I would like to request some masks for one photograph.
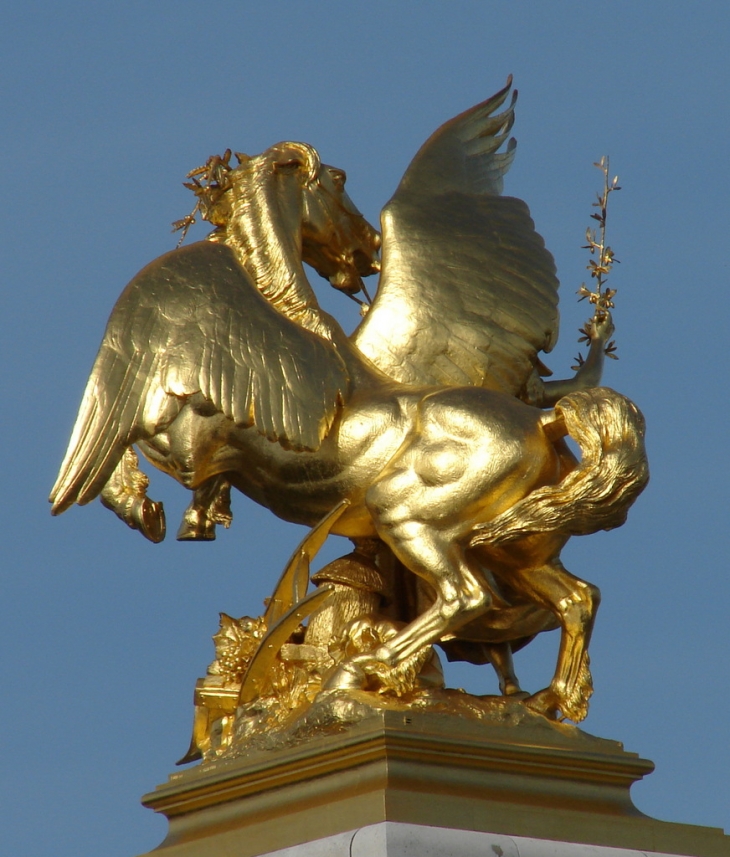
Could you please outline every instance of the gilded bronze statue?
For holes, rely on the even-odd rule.
[[[431,646],[496,666],[502,691],[550,718],[584,719],[592,686],[587,651],[600,592],[562,567],[559,553],[570,536],[619,526],[648,479],[641,413],[622,395],[598,385],[613,325],[607,301],[599,301],[587,331],[591,350],[573,378],[550,382],[539,356],[558,340],[556,268],[522,201],[500,194],[515,151],[512,129],[516,92],[502,113],[512,81],[500,93],[446,123],[422,146],[382,214],[382,268],[377,294],[352,336],[319,307],[302,265],[307,263],[345,294],[358,294],[364,277],[380,270],[381,237],[348,200],[343,171],[322,164],[315,149],[302,143],[279,143],[258,156],[216,157],[191,174],[197,212],[216,227],[207,240],[174,250],[150,264],[130,282],[112,313],[51,500],[55,514],[98,497],[129,525],[156,542],[166,534],[163,509],[146,496],[147,483],[132,448],[194,493],[177,538],[206,541],[231,520],[229,496],[231,485],[281,518],[315,528],[291,561],[261,620],[226,618],[216,641],[220,651],[209,675],[199,686],[200,721],[190,758],[210,751],[214,722],[219,730],[218,748],[229,746],[236,712],[286,686],[289,700],[282,721],[324,693],[391,693],[400,698],[440,685]],[[556,672],[549,686],[532,696],[522,693],[511,665],[511,651],[542,630],[558,627],[562,635]],[[318,588],[308,595],[310,561],[329,532],[353,539],[355,553],[313,576]],[[582,452],[578,462],[564,438],[573,437]]]

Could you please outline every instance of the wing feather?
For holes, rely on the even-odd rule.
[[[75,502],[87,502],[99,493],[128,446],[164,430],[174,419],[187,398],[198,393],[241,428],[253,426],[269,439],[296,450],[314,450],[319,446],[349,388],[349,375],[334,345],[283,316],[264,299],[228,247],[204,241],[169,253],[147,266],[125,289],[111,316],[85,392],[66,456],[50,498],[56,515]]]
[[[435,132],[419,151],[381,217],[383,237],[382,272],[377,296],[369,312],[352,337],[359,350],[392,379],[408,384],[480,385],[517,395],[536,366],[537,352],[550,350],[558,337],[557,295],[558,283],[553,259],[536,230],[524,201],[500,196],[504,177],[514,157],[515,141],[510,139],[505,152],[496,151],[506,141],[514,119],[515,92],[506,110],[494,113],[505,103],[512,81],[492,98],[451,120]]]

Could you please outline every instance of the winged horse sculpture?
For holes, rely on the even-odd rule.
[[[516,93],[502,113],[512,79],[501,92],[443,125],[421,148],[382,214],[382,270],[377,295],[363,321],[350,337],[319,307],[301,262],[310,263],[337,288],[353,294],[364,276],[377,270],[380,238],[347,199],[344,172],[322,164],[313,147],[285,142],[230,168],[227,158],[210,160],[194,187],[202,215],[217,227],[208,240],[177,249],[153,262],[131,281],[112,312],[51,500],[54,514],[97,497],[154,542],[165,536],[162,508],[146,497],[147,479],[137,470],[134,443],[151,463],[194,491],[178,537],[185,539],[212,539],[216,523],[230,523],[229,492],[232,485],[285,520],[312,525],[344,500],[348,504],[331,531],[352,538],[378,537],[433,592],[432,604],[377,650],[345,660],[329,685],[356,688],[374,667],[399,664],[430,643],[457,638],[473,627],[509,627],[510,610],[525,604],[548,613],[563,631],[557,669],[550,685],[527,702],[545,715],[583,719],[591,689],[587,650],[600,592],[563,568],[558,554],[569,537],[619,525],[647,479],[641,414],[627,399],[598,385],[612,323],[607,311],[593,318],[590,356],[572,380],[544,382],[539,352],[551,350],[559,334],[555,265],[521,200],[501,195],[503,179],[514,157],[515,143],[509,139]],[[583,454],[580,464],[564,442],[571,435]]]

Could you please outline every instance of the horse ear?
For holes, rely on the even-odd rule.
[[[319,174],[321,167],[321,162],[317,151],[309,144],[294,142],[284,142],[271,147],[270,151],[275,169],[280,169],[292,166],[300,167],[305,171],[307,183],[313,181]]]

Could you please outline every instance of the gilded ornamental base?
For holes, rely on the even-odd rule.
[[[517,702],[501,706],[500,714],[491,721],[473,721],[434,712],[380,710],[343,730],[247,754],[205,763],[178,773],[142,800],[144,804],[169,818],[169,835],[149,857],[252,857],[282,850],[285,857],[354,854],[341,835],[358,832],[360,844],[376,840],[382,844],[366,857],[399,857],[417,853],[410,848],[388,848],[384,830],[403,837],[413,824],[441,830],[437,837],[451,834],[453,847],[417,851],[442,855],[511,854],[503,842],[524,842],[513,854],[577,854],[589,851],[555,850],[559,842],[581,844],[612,848],[624,849],[626,854],[646,851],[702,857],[730,857],[730,839],[721,830],[657,821],[640,813],[630,800],[630,786],[654,769],[652,763],[624,750],[618,742],[593,737],[573,726],[551,723],[538,715],[524,715],[525,708]],[[463,831],[494,834],[497,848],[470,850]],[[534,850],[539,839],[552,850]],[[422,841],[436,843],[431,833]]]

